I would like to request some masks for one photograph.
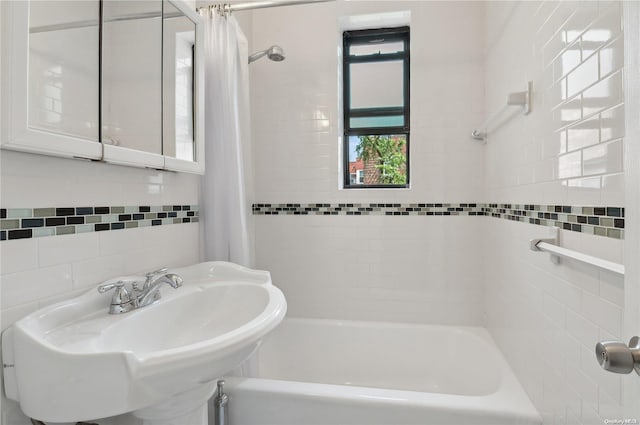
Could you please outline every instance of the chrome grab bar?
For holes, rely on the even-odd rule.
[[[555,263],[559,263],[560,257],[572,259],[584,263],[589,264],[604,270],[621,275],[624,275],[625,271],[624,265],[586,254],[566,248],[558,246],[558,238],[556,232],[556,236],[552,238],[547,238],[533,239],[529,241],[531,251],[543,251],[551,254],[551,261]]]

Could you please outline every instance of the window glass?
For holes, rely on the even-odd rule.
[[[374,40],[366,44],[356,45],[351,45],[350,49],[349,54],[353,56],[362,56],[374,54],[389,54],[396,53],[404,51],[404,44],[402,41],[394,42],[383,42],[381,43]]]
[[[350,65],[350,96],[352,109],[360,108],[383,107],[393,106],[400,107],[404,104],[403,93],[403,61],[390,61],[388,62],[373,62],[355,63]]]
[[[408,27],[356,31],[346,31],[343,35],[343,39],[344,157],[344,188],[399,188],[408,187],[409,181],[409,31]]]
[[[385,127],[396,127],[404,125],[404,115],[391,115],[389,116],[380,116],[358,117],[354,117],[350,118],[350,126],[353,128]]]
[[[362,185],[402,185],[407,184],[407,135],[364,135],[362,136],[350,136],[349,141],[349,166],[350,174],[355,174],[350,178],[351,184]]]

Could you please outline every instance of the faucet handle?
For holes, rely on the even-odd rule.
[[[112,289],[117,288],[122,288],[126,285],[124,281],[116,281],[118,282],[114,282],[102,284],[97,287],[98,292],[102,294],[103,293],[107,292]]]
[[[163,267],[159,269],[148,273],[145,275],[147,279],[149,279],[157,275],[162,274],[167,272],[168,268],[167,267]]]
[[[102,294],[114,289],[116,289],[111,302],[113,304],[122,304],[130,301],[130,297],[128,292],[125,287],[125,281],[116,281],[118,282],[106,283],[98,286],[97,288],[98,292]]]

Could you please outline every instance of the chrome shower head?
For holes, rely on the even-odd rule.
[[[279,62],[285,60],[285,55],[283,49],[277,45],[272,45],[269,49],[254,53],[254,54],[250,55],[248,60],[250,64],[251,63],[263,57],[263,56],[267,56],[270,60]]]
[[[278,61],[276,62],[282,61],[285,59],[285,55],[283,50],[280,46],[274,45],[268,49],[267,54],[268,58],[273,61]]]

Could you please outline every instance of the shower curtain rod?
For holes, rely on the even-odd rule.
[[[261,1],[241,3],[223,3],[213,4],[197,8],[197,10],[205,9],[211,7],[224,7],[224,10],[229,12],[238,11],[258,9],[294,5],[300,5],[318,3],[332,2],[336,0],[284,0],[282,1]]]

